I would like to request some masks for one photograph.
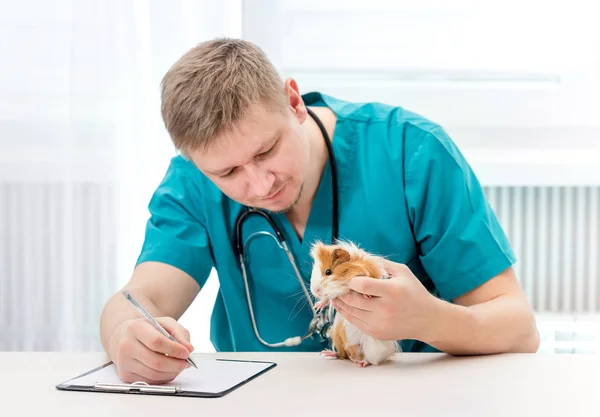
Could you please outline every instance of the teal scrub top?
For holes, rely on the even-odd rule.
[[[339,237],[356,243],[365,250],[407,265],[429,291],[439,298],[450,301],[486,282],[513,264],[515,256],[476,176],[455,144],[440,126],[421,116],[401,108],[379,103],[351,103],[314,92],[302,96],[307,106],[327,106],[337,115],[332,143],[338,171]],[[144,243],[137,262],[154,261],[166,263],[185,271],[203,287],[213,267],[217,273],[220,287],[211,317],[210,337],[216,351],[270,351],[255,336],[246,300],[244,283],[234,248],[234,225],[243,206],[227,197],[188,160],[176,155],[172,160],[164,178],[151,198]],[[264,340],[274,342],[305,334],[312,315],[296,277],[285,254],[272,238],[259,235],[249,241],[246,252],[248,278],[257,326]],[[327,163],[310,213],[303,240],[298,239],[284,214],[272,214],[289,245],[305,284],[309,289],[311,268],[310,245],[317,239],[330,243],[332,230],[332,203],[331,166]],[[253,216],[243,223],[244,242],[253,232],[271,230],[266,220]],[[318,351],[327,347],[316,338],[305,340],[300,346],[279,348],[274,351]],[[417,340],[401,340],[403,351],[438,351],[432,347]]]

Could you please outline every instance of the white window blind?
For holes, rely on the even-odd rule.
[[[600,30],[596,21],[600,13],[600,3],[596,0],[576,0],[567,2],[517,1],[373,0],[367,1],[260,0],[244,2],[243,33],[246,38],[258,42],[266,51],[284,76],[295,77],[302,92],[317,90],[345,99],[360,101],[379,101],[399,105],[422,114],[442,124],[482,171],[482,175],[487,183],[543,183],[550,173],[559,164],[562,168],[579,166],[563,181],[569,183],[600,183],[600,171],[595,162],[600,155]],[[505,172],[509,162],[513,176],[494,173]],[[516,157],[526,162],[512,162]]]

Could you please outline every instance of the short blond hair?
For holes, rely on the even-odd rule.
[[[275,67],[259,47],[247,41],[227,38],[218,38],[198,45],[186,53],[171,67],[162,80],[162,97],[161,112],[166,127],[176,148],[185,155],[194,150],[207,148],[217,136],[231,128],[234,123],[242,119],[251,107],[258,104],[270,108],[281,108],[285,105],[283,83]]]

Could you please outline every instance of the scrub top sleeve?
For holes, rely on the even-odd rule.
[[[214,264],[210,249],[208,234],[204,225],[203,212],[201,208],[199,192],[190,183],[191,179],[185,176],[178,176],[170,171],[153,195],[148,206],[151,215],[146,225],[145,238],[137,264],[147,261],[155,261],[171,265],[187,273],[202,287],[206,282]]]
[[[408,129],[405,145],[405,188],[408,212],[420,250],[421,260],[424,268],[437,287],[442,298],[451,300],[481,285],[514,264],[516,260],[508,239],[487,200],[483,189],[471,168],[457,147],[442,128],[425,131],[413,126]]]

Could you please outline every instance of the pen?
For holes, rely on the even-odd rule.
[[[152,324],[155,328],[165,336],[171,340],[175,342],[180,343],[176,339],[165,330],[152,316],[133,296],[128,290],[123,290],[122,293],[127,300]],[[189,364],[198,369],[197,365],[193,361],[189,355],[186,360]]]

